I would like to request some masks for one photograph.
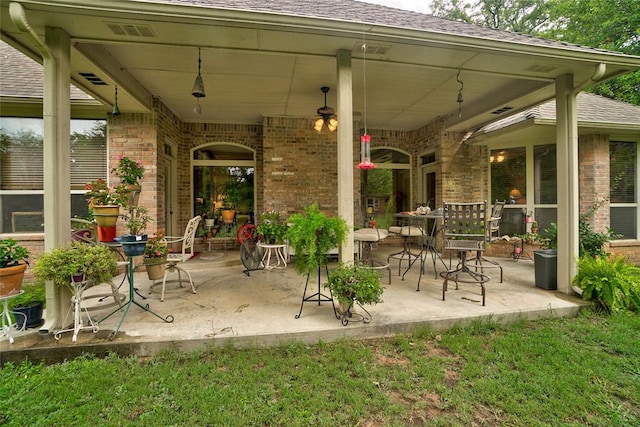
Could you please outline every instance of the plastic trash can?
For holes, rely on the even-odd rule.
[[[534,250],[535,283],[536,287],[548,290],[557,290],[557,251],[552,249],[546,249],[542,250]]]

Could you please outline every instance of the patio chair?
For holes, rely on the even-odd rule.
[[[507,200],[501,201],[496,200],[494,204],[492,212],[487,225],[486,232],[487,239],[486,243],[490,243],[499,239],[500,237],[499,231],[502,213]],[[503,267],[496,261],[490,260],[484,257],[482,251],[478,251],[476,255],[476,265],[483,271],[484,268],[500,268],[500,283],[503,283]],[[483,261],[491,265],[482,265]]]
[[[164,276],[162,282],[158,281],[153,283],[150,287],[150,293],[155,286],[162,285],[161,296],[161,301],[164,301],[166,283],[178,283],[180,287],[187,281],[182,279],[182,273],[186,273],[190,285],[192,293],[196,293],[195,287],[190,272],[178,266],[178,264],[185,263],[194,256],[195,235],[202,217],[198,215],[189,220],[183,236],[182,237],[174,236],[166,236],[165,238],[170,248],[172,244],[181,244],[181,251],[176,253],[170,252],[167,257],[167,264]],[[178,279],[167,280],[168,273],[178,272]]]
[[[458,283],[475,283],[481,287],[482,305],[485,306],[485,288],[484,283],[490,280],[490,276],[477,271],[479,266],[467,263],[467,252],[472,251],[479,253],[485,251],[487,220],[487,201],[471,203],[451,203],[443,202],[443,224],[442,231],[444,250],[458,251],[459,262],[455,268],[450,268],[440,274],[444,279],[443,285],[442,300],[444,301],[449,281],[454,281],[458,290]]]
[[[382,241],[388,237],[388,232],[386,229],[370,228],[361,228],[354,231],[354,239],[358,244],[358,254],[359,262],[362,264],[368,265],[376,269],[388,269],[388,284],[391,284],[391,270],[388,262],[378,261],[372,259],[371,254],[374,249],[377,248],[378,243]]]

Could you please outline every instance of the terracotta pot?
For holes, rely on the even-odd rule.
[[[236,211],[232,209],[228,209],[226,210],[222,210],[221,213],[222,218],[224,223],[228,224],[232,223],[234,218],[235,214]]]
[[[119,205],[105,205],[101,206],[93,206],[93,214],[95,218],[96,222],[99,226],[115,226],[117,223],[119,212]]]
[[[18,264],[20,265],[4,268],[0,268],[0,296],[5,296],[16,295],[20,292],[24,275],[26,268],[26,264]]]
[[[107,226],[102,226],[98,225],[97,227],[98,237],[99,241],[104,242],[112,242],[116,236],[116,231],[117,227],[115,225],[106,227]]]

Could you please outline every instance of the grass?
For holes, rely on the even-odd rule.
[[[640,315],[617,315],[609,317],[586,309],[576,319],[557,318],[532,322],[521,320],[504,325],[489,320],[440,331],[420,330],[411,335],[375,340],[322,343],[312,346],[294,343],[276,348],[243,350],[228,348],[214,348],[191,353],[170,352],[148,359],[108,357],[104,359],[86,357],[50,366],[30,364],[6,365],[0,372],[0,426],[88,425],[345,426],[407,426],[422,425],[445,426],[640,426]]]

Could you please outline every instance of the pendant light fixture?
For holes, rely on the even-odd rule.
[[[201,107],[199,102],[200,98],[206,97],[203,80],[201,74],[201,50],[202,49],[198,48],[198,73],[195,79],[192,91],[192,96],[196,97],[196,104],[194,108],[194,112],[201,115]]]
[[[456,75],[456,79],[459,84],[460,84],[460,88],[458,93],[457,100],[459,107],[458,117],[460,118],[462,115],[461,110],[462,112],[462,104],[464,101],[462,93],[464,85],[463,80],[462,82],[459,78],[460,74],[460,69]]]
[[[118,104],[118,89],[116,84],[115,89],[115,99],[112,114],[114,116],[119,116],[121,113]]]
[[[314,128],[317,132],[321,132],[325,125],[329,131],[332,132],[336,130],[338,125],[337,117],[333,108],[327,106],[327,93],[331,88],[324,86],[320,88],[324,95],[324,106],[317,109],[317,113],[319,116],[314,122]]]
[[[362,45],[363,55],[363,100],[364,110],[363,117],[364,131],[361,137],[361,161],[356,167],[361,170],[375,169],[376,165],[371,162],[370,141],[370,135],[367,134],[367,100],[366,93],[367,95],[366,74],[366,46],[364,32],[363,33],[363,41]]]

